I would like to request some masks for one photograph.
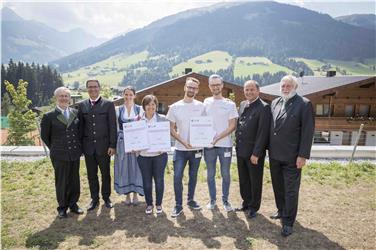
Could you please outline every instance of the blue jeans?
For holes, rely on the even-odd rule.
[[[157,156],[152,157],[148,157],[138,156],[137,159],[142,176],[144,193],[145,195],[145,199],[147,206],[153,206],[152,185],[152,179],[154,179],[156,196],[156,206],[162,205],[162,201],[164,192],[164,176],[165,170],[167,163],[168,157],[166,152],[162,154]]]
[[[182,181],[185,167],[188,161],[189,167],[189,171],[188,194],[188,201],[193,200],[197,181],[197,176],[200,163],[202,155],[202,150],[189,151],[185,151],[175,150],[173,159],[174,173],[174,186],[175,198],[176,206],[182,206],[182,200],[183,186]]]
[[[216,201],[216,182],[215,184],[216,166],[217,159],[219,157],[222,180],[222,201],[227,202],[228,200],[230,184],[230,170],[232,154],[232,147],[215,147],[211,148],[204,148],[204,157],[207,167],[207,179],[210,197],[211,201]]]

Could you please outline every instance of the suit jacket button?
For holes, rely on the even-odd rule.
[[[92,116],[93,117],[95,117],[94,113]]]
[[[68,148],[71,149],[71,147]]]
[[[95,126],[95,123],[91,124],[94,126]]]
[[[96,134],[95,130],[93,133],[94,134]]]
[[[95,143],[96,143],[96,140],[92,141]]]
[[[274,135],[277,135],[277,133],[274,133]]]

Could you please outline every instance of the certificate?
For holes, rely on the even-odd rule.
[[[170,127],[170,123],[169,121],[165,121],[163,122],[157,122],[150,124],[148,124],[148,135],[149,147],[147,151],[148,153],[163,152],[171,151]]]
[[[212,142],[215,135],[215,132],[213,128],[213,122],[212,117],[208,116],[204,116],[200,117],[192,117],[190,120],[190,132],[189,130],[190,138],[190,144],[194,147],[213,147]]]
[[[124,143],[125,152],[140,151],[148,148],[148,140],[147,125],[145,120],[139,120],[141,121],[136,121],[127,123],[123,123]]]

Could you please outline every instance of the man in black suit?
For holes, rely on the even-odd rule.
[[[315,124],[312,103],[307,99],[298,95],[296,91],[298,83],[295,77],[289,75],[282,78],[280,84],[281,96],[273,101],[271,107],[273,118],[271,123],[269,151],[270,164],[270,168],[275,199],[278,210],[275,214],[270,217],[273,219],[282,219],[282,229],[281,234],[286,237],[292,233],[292,229],[296,218],[298,206],[298,197],[300,185],[302,167],[306,164],[306,160],[309,159],[313,138]]]
[[[56,98],[57,105],[55,109],[45,114],[42,119],[41,124],[41,137],[43,141],[50,150],[50,158],[54,169],[55,177],[55,181],[56,195],[58,203],[58,217],[63,218],[67,217],[67,209],[69,208],[71,212],[82,215],[83,211],[77,204],[80,196],[80,182],[79,175],[80,157],[82,153],[79,138],[79,120],[77,117],[77,110],[73,109],[69,107],[70,101],[70,90],[64,87],[60,87],[55,90],[54,94]]]
[[[114,104],[100,96],[100,84],[98,80],[87,80],[86,85],[90,99],[84,101],[79,104],[79,116],[81,123],[80,129],[87,171],[90,190],[92,200],[88,207],[88,211],[95,209],[99,204],[99,192],[98,169],[98,165],[101,172],[102,178],[102,183],[101,194],[107,208],[112,208],[113,206],[110,197],[111,191],[110,160],[111,156],[115,154],[117,129],[116,126],[116,117]]]
[[[271,113],[269,105],[259,98],[259,85],[256,81],[250,80],[244,83],[244,94],[247,100],[241,102],[239,110],[239,118],[237,123],[236,136],[236,143],[237,163],[239,176],[240,192],[243,200],[242,207],[236,210],[247,211],[249,218],[255,218],[260,207],[261,201],[263,178],[263,172],[266,148],[268,143],[269,133],[269,126],[271,119]]]

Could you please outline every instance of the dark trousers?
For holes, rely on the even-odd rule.
[[[143,187],[144,191],[146,204],[149,206],[153,206],[152,185],[152,180],[154,179],[155,186],[156,200],[156,206],[161,206],[164,192],[164,176],[165,170],[167,163],[168,157],[166,152],[162,154],[157,156],[151,157],[138,156],[137,159],[142,176],[143,183]]]
[[[65,210],[69,207],[71,208],[75,207],[78,200],[80,196],[80,185],[79,170],[80,162],[79,160],[73,161],[66,161],[56,160],[51,156],[51,161],[54,169],[55,179],[55,184],[56,194],[58,205],[57,211]]]
[[[102,179],[102,185],[101,192],[103,200],[107,200],[110,196],[111,192],[111,187],[110,164],[110,156],[106,155],[99,155],[93,154],[95,155],[85,155],[85,160],[87,171],[88,178],[91,197],[92,200],[97,201],[99,200],[99,192],[98,169],[98,165],[100,170]]]
[[[237,163],[239,178],[240,191],[243,202],[242,206],[255,212],[259,210],[261,204],[263,177],[264,161],[265,157],[259,157],[257,166],[250,162],[250,158],[246,158],[237,156]]]
[[[296,218],[298,206],[298,200],[300,184],[301,176],[301,169],[298,169],[295,163],[289,163],[276,160],[270,158],[270,167],[272,182],[276,205],[279,211],[282,212],[282,224],[284,225],[293,226]]]

